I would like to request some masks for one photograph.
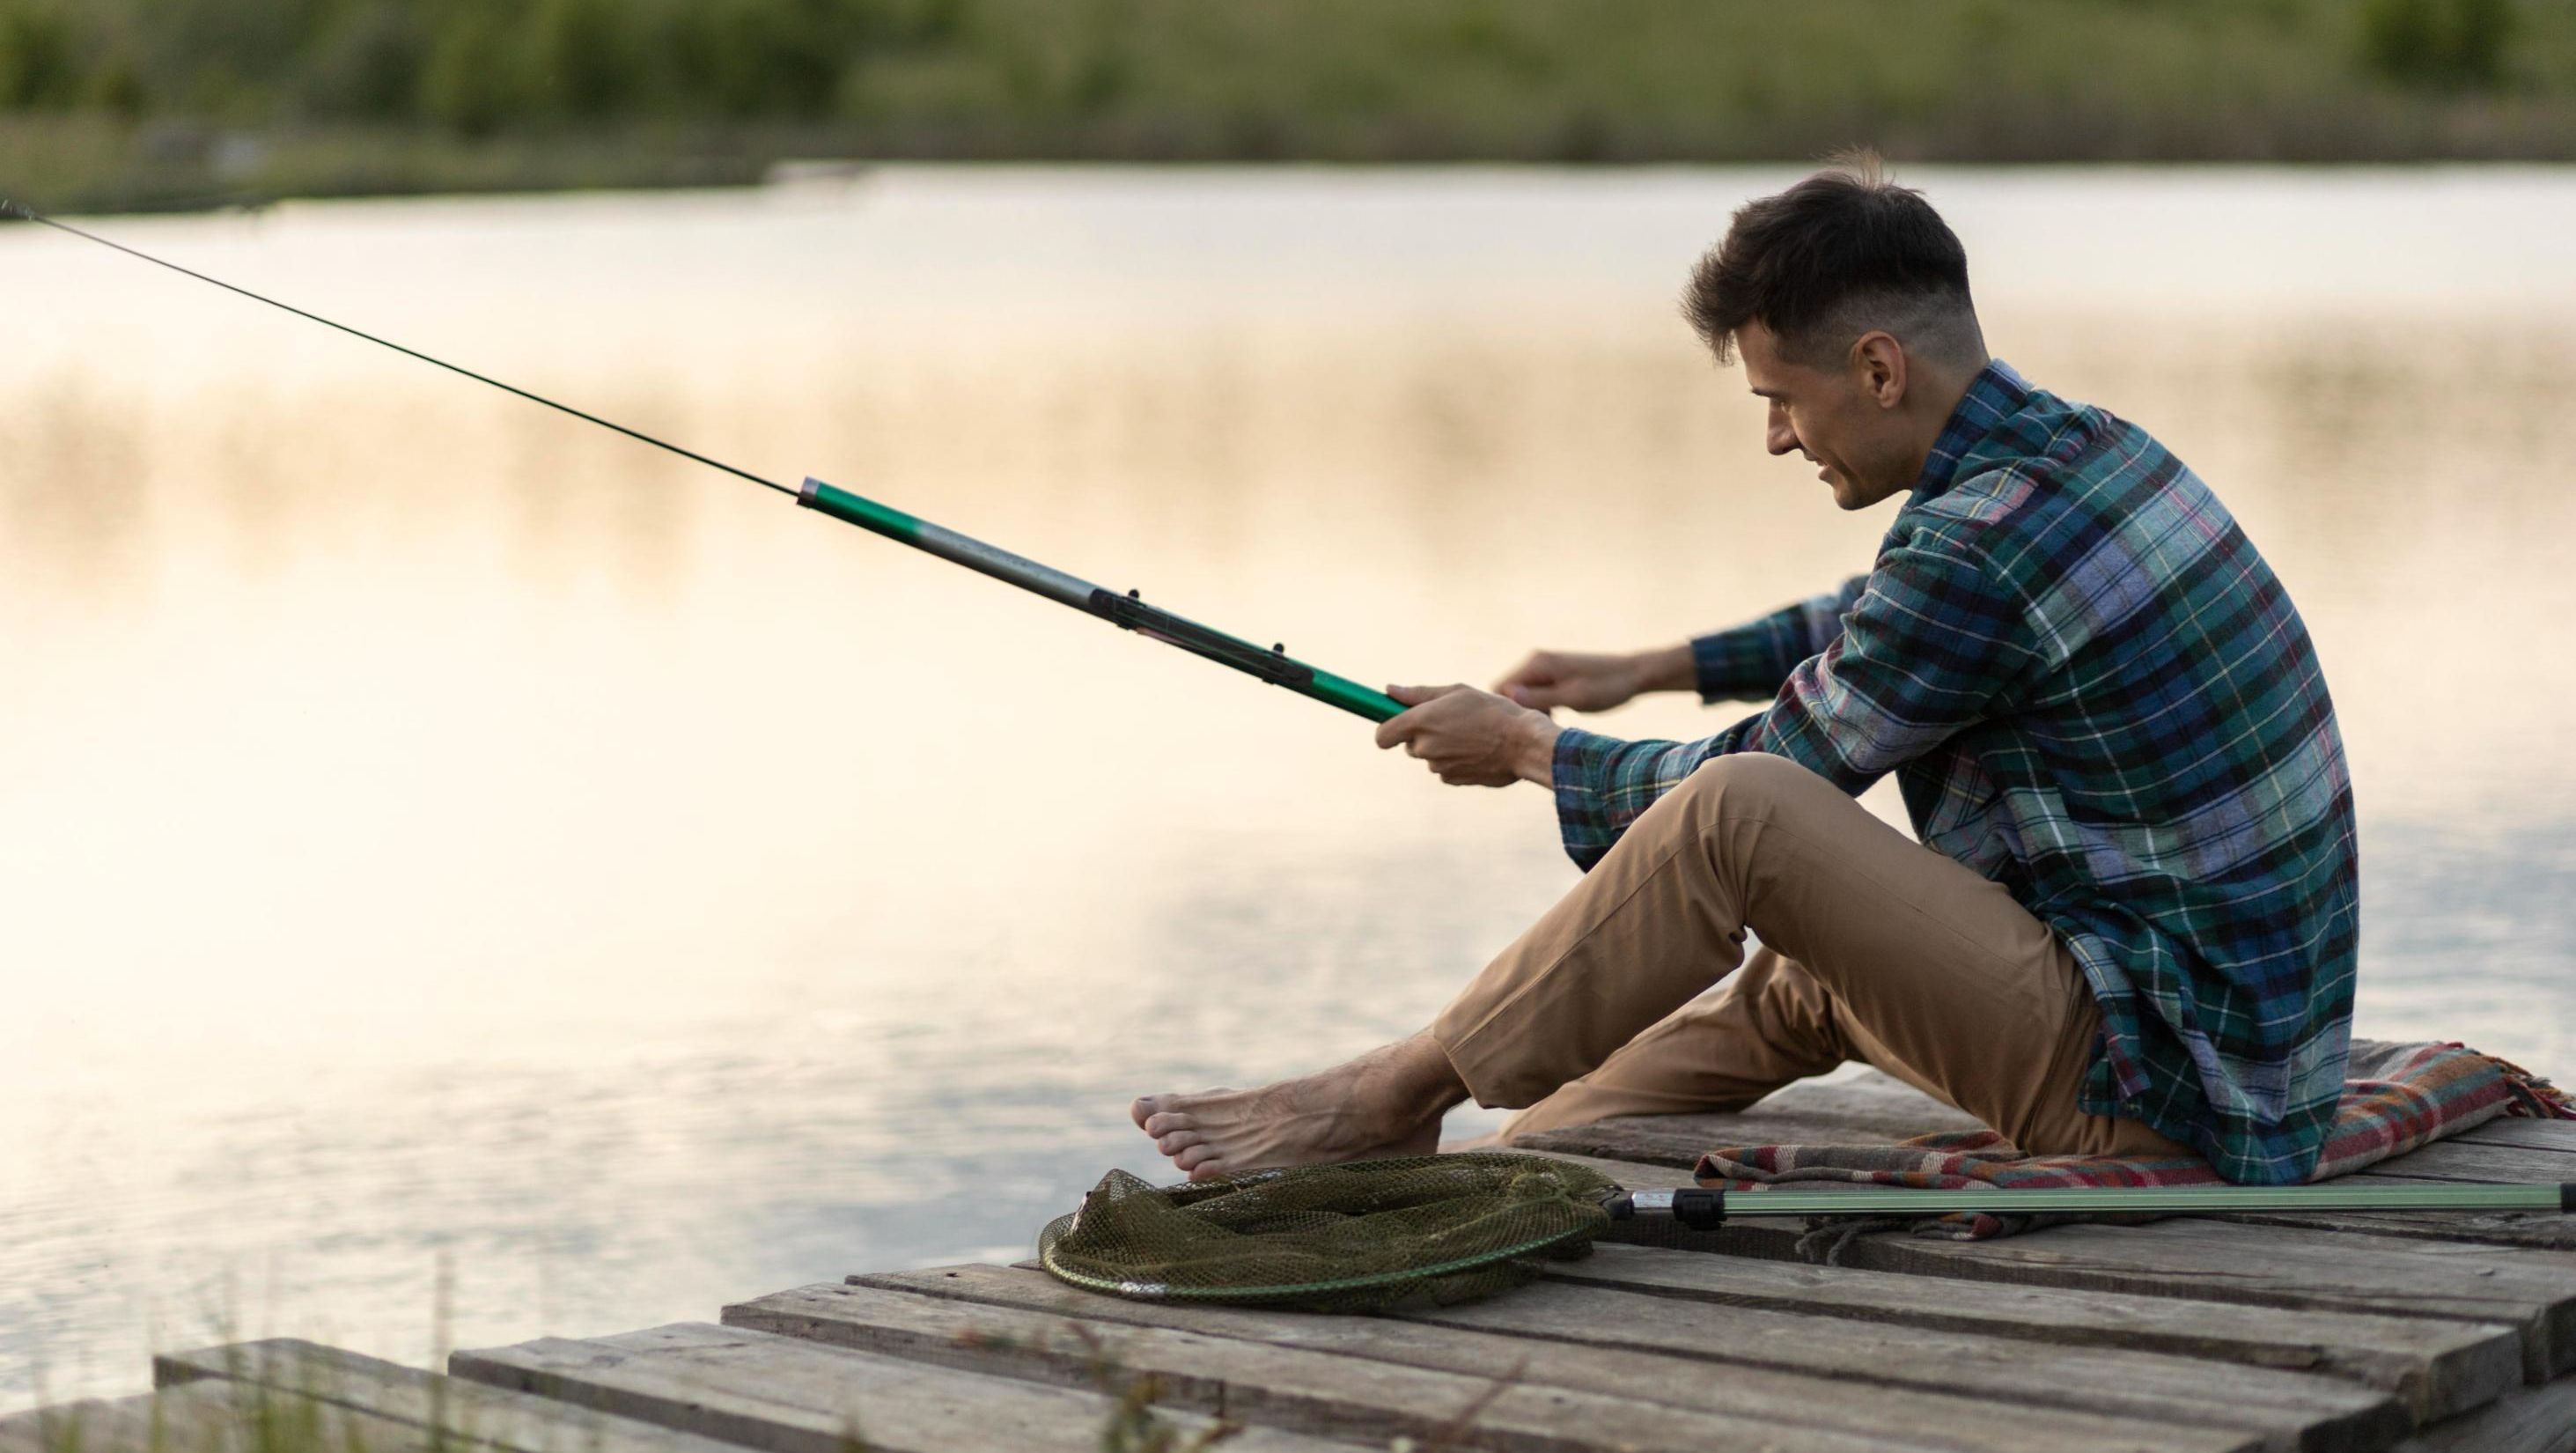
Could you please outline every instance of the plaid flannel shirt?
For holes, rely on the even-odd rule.
[[[1794,760],[1855,794],[1893,770],[1920,839],[2005,887],[2069,946],[2101,1008],[2105,1028],[2082,1083],[2083,1110],[2138,1119],[2200,1150],[2231,1182],[2296,1183],[2311,1173],[2343,1087],[2357,948],[2357,853],[2351,786],[2325,682],[2302,622],[2276,577],[2207,486],[2141,429],[2108,413],[2035,390],[1999,360],[1979,375],[1946,426],[1867,576],[1763,619],[1692,642],[1700,692],[1709,702],[1773,695],[1771,706],[1705,740],[1627,742],[1568,728],[1553,764],[1565,848],[1587,870],[1653,802],[1701,763],[1726,752],[1766,752]]]

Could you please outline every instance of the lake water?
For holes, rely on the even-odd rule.
[[[1445,789],[1346,718],[809,514],[750,486],[89,245],[22,226],[0,245],[0,1404],[145,1385],[147,1350],[229,1335],[309,1335],[387,1355],[711,1317],[722,1302],[860,1270],[1016,1255],[1109,1166],[1155,1164],[1122,1109],[1135,1092],[1252,1080],[1314,1066],[1410,1030],[1571,881],[1542,792]],[[1678,282],[1736,204],[1792,172],[889,170],[845,183],[681,195],[294,205],[256,216],[110,221],[113,235],[783,479],[820,476],[1370,681],[1490,680],[1532,645],[1633,648],[1745,619],[1864,567],[1890,508],[1842,516],[1804,466],[1763,456],[1758,408],[1677,320]],[[2322,650],[2356,773],[2366,855],[2361,1033],[2461,1039],[2544,1070],[2576,1075],[2576,768],[2562,745],[2576,694],[2576,412],[2565,401],[2576,175],[2562,171],[1924,171],[1914,174],[1968,242],[1992,344],[2041,383],[2143,421],[2213,482],[2290,585]],[[1609,718],[1622,735],[1697,734],[1727,719],[1669,698]]]

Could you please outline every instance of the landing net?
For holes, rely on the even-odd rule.
[[[1161,1188],[1114,1169],[1086,1196],[1080,1209],[1049,1224],[1040,1236],[1039,1258],[1047,1271],[1076,1286],[1144,1301],[1247,1304],[1328,1312],[1369,1312],[1407,1305],[1446,1305],[1480,1298],[1528,1282],[1550,1261],[1581,1257],[1612,1220],[1604,1202],[1620,1189],[1608,1177],[1564,1161],[1503,1151],[1385,1159],[1261,1172]]]

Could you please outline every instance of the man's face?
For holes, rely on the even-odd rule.
[[[1837,504],[1845,510],[1861,510],[1912,486],[1920,466],[1919,454],[1909,453],[1907,432],[1897,406],[1905,390],[1903,378],[1887,379],[1883,368],[1855,351],[1838,366],[1822,368],[1784,358],[1778,337],[1757,320],[1738,330],[1735,341],[1752,392],[1769,402],[1765,444],[1773,456],[1796,452],[1819,466],[1819,476],[1832,490]]]

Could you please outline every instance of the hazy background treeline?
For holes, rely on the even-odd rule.
[[[0,183],[53,206],[174,205],[209,196],[749,180],[783,157],[1618,162],[1800,158],[1864,139],[1901,158],[1964,160],[2568,158],[2576,155],[2576,6],[2561,0],[1544,0],[147,0],[0,0]]]

